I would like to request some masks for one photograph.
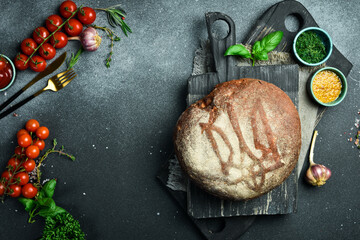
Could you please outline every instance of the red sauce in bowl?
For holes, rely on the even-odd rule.
[[[13,76],[13,70],[11,64],[5,58],[0,55],[0,89],[4,88],[10,83]]]

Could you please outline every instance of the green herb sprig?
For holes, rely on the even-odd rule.
[[[73,54],[75,53],[72,53],[70,58],[68,62],[67,63],[68,67],[67,70],[69,70],[74,67],[74,66],[78,61],[80,57],[81,54],[85,51],[83,47],[81,46],[75,55]]]
[[[132,33],[132,31],[130,27],[126,24],[125,20],[126,14],[125,10],[120,7],[120,5],[116,5],[106,8],[94,8],[97,10],[104,11],[107,13],[107,17],[109,24],[113,27],[119,26],[122,30],[125,35],[128,36],[128,32],[131,33]]]
[[[224,56],[237,55],[252,60],[252,66],[254,66],[256,60],[268,60],[268,53],[276,48],[281,41],[283,36],[283,32],[281,31],[277,31],[267,35],[262,39],[260,41],[256,41],[253,46],[252,48],[252,52],[250,53],[243,45],[239,44],[230,46],[226,51],[224,55]]]
[[[54,139],[53,142],[53,146],[52,148],[47,150],[44,155],[40,158],[39,163],[38,163],[36,171],[37,171],[37,181],[40,186],[41,182],[41,173],[40,168],[43,162],[48,156],[48,155],[52,153],[56,153],[63,156],[67,157],[73,161],[75,161],[75,157],[72,155],[65,152],[64,146],[60,146],[62,147],[60,149],[56,149],[57,144],[58,144],[56,139]]]
[[[62,213],[57,215],[54,217],[47,217],[45,221],[45,226],[43,230],[43,235],[41,239],[42,240],[56,239],[67,240],[74,239],[81,240],[85,239],[85,235],[83,231],[81,229],[80,223],[70,214],[66,212],[67,213]]]
[[[115,32],[110,29],[106,27],[96,26],[97,25],[92,25],[93,28],[102,30],[103,31],[106,33],[111,42],[110,45],[110,49],[109,56],[106,60],[106,62],[105,64],[108,69],[110,66],[111,59],[113,54],[113,51],[114,41],[119,41],[121,40],[120,37],[115,34]]]

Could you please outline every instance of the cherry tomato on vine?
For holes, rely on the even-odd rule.
[[[42,56],[44,59],[49,60],[55,57],[56,53],[56,49],[50,44],[48,43],[43,44],[39,49],[39,53],[41,57]]]
[[[38,191],[38,190],[32,183],[28,183],[22,187],[22,191],[21,191],[23,196],[26,198],[31,198],[35,197]]]
[[[73,1],[67,0],[69,1],[64,1],[60,6],[60,13],[63,17],[67,19],[68,18],[71,16],[74,11],[76,11],[77,7],[76,5]]]
[[[35,168],[36,163],[35,162],[33,159],[29,159],[25,161],[22,165],[24,168],[26,172],[32,172]]]
[[[28,58],[29,57],[24,54],[20,53],[18,53],[14,60],[15,67],[19,70],[24,70],[28,68],[29,64],[27,62],[25,65],[25,63]]]
[[[30,132],[34,132],[38,129],[40,125],[38,121],[34,119],[31,119],[27,121],[25,125],[26,130]]]
[[[32,35],[35,42],[38,44],[42,43],[44,40],[44,39],[48,37],[50,33],[49,32],[45,27],[40,27],[36,28],[33,32],[33,35]],[[46,42],[48,41],[47,39]]]
[[[83,29],[83,24],[82,26],[81,22],[76,19],[71,19],[66,23],[64,28],[66,33],[70,36],[79,36]]]
[[[50,39],[51,45],[56,48],[62,48],[66,46],[68,42],[68,39],[65,33],[61,32],[56,32]]]
[[[26,155],[28,158],[35,159],[39,156],[40,151],[38,147],[39,146],[31,145],[30,146],[26,148]]]
[[[7,166],[12,166],[13,170],[14,169],[20,164],[20,160],[16,158],[12,158],[8,161]]]
[[[1,178],[3,178],[7,180],[8,182],[11,177],[12,176],[14,175],[9,171],[7,170],[3,172],[1,176]]]
[[[24,147],[25,148],[31,145],[32,141],[32,139],[30,135],[28,134],[22,134],[24,135],[20,135],[18,139],[18,143],[20,147]]]
[[[4,195],[6,186],[5,185],[5,184],[0,182],[0,196]]]
[[[48,17],[45,23],[46,24],[46,28],[51,32],[53,32],[57,30],[57,29],[63,22],[62,18],[58,15],[52,15]]]
[[[21,186],[20,186],[16,184],[13,184],[9,186],[11,193],[8,195],[14,198],[19,197],[22,191],[22,190]]]
[[[37,72],[41,72],[45,70],[47,64],[44,58],[40,56],[34,56],[30,59],[29,64],[30,68],[34,71]]]
[[[17,138],[18,138],[22,135],[26,134],[30,134],[29,133],[26,129],[20,129],[17,133]]]
[[[20,172],[16,174],[15,173],[14,178],[19,180],[19,183],[17,183],[21,186],[22,186],[28,183],[29,181],[29,175],[27,173],[23,172]]]
[[[40,151],[44,149],[45,148],[45,144],[44,140],[40,139],[36,140],[33,144],[33,145],[38,146],[38,147]]]
[[[49,134],[49,131],[47,127],[43,126],[39,127],[36,131],[36,136],[41,139],[44,140],[47,138],[48,138]]]
[[[21,148],[23,147],[18,146],[14,149],[16,150],[14,151],[16,155],[20,155],[25,154],[25,149]]]
[[[80,21],[82,23],[86,25],[91,24],[95,21],[96,17],[96,13],[92,8],[88,7],[83,7],[78,11],[77,16],[77,17]]]
[[[37,45],[35,41],[31,38],[26,38],[28,39],[24,39],[21,44],[21,49],[23,53],[29,56],[34,52],[37,47]]]

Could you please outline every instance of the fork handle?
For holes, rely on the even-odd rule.
[[[39,95],[43,92],[43,89],[38,92],[21,101],[8,109],[0,114],[0,119],[1,119],[14,111],[28,102],[34,98]],[[20,92],[19,96],[21,94]]]

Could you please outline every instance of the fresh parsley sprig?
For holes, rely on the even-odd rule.
[[[237,55],[252,60],[252,66],[254,66],[256,60],[268,60],[268,53],[276,48],[281,41],[283,36],[283,32],[281,31],[277,31],[269,34],[259,41],[256,41],[252,48],[251,54],[243,45],[239,44],[230,46],[226,51],[224,55],[225,56],[233,55]]]

